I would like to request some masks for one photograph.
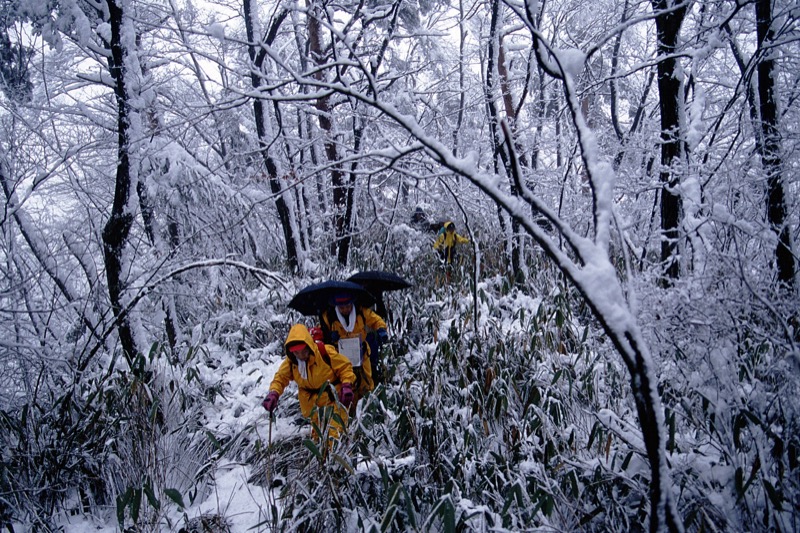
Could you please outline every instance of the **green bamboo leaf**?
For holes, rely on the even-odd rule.
[[[181,508],[186,508],[181,494],[177,489],[171,488],[167,488],[164,492],[167,497],[169,498]]]
[[[544,515],[548,517],[552,515],[555,505],[555,501],[552,495],[545,493],[542,508]]]
[[[222,449],[222,445],[218,440],[211,432],[207,431],[205,432],[206,436],[208,439],[212,444],[217,451],[218,451]]]
[[[132,495],[133,489],[129,487],[123,494],[117,496],[116,503],[117,518],[120,529],[124,529],[125,515],[125,509],[130,502]]]
[[[733,436],[734,444],[737,449],[741,449],[741,432],[746,426],[747,421],[740,411],[734,418]]]
[[[386,509],[381,520],[380,529],[381,532],[389,531],[392,523],[397,512],[397,504],[399,500],[401,484],[396,482],[391,488],[388,494],[386,505]]]
[[[133,490],[132,498],[130,505],[130,510],[131,518],[134,524],[138,523],[141,506],[142,496],[142,489],[138,488]]]
[[[151,422],[155,422],[157,419],[157,417],[160,405],[160,402],[158,398],[155,398],[152,404],[148,417]]]
[[[443,508],[444,532],[447,533],[455,533],[456,530],[455,525],[455,508],[452,502],[452,499],[448,497]]]
[[[621,466],[621,470],[626,470],[633,456],[633,452],[631,450],[626,456]]]
[[[507,492],[506,497],[504,501],[504,505],[502,510],[501,515],[505,515],[508,511],[512,504],[516,501],[517,505],[521,507],[524,505],[524,497],[522,493],[522,488],[519,483],[515,483]]]
[[[314,456],[321,460],[322,460],[322,455],[318,447],[315,442],[310,439],[303,439],[303,445],[311,451]]]
[[[780,513],[784,510],[782,505],[784,500],[782,493],[778,492],[774,486],[767,480],[763,480],[763,484],[768,495],[769,499],[773,505]]]
[[[351,475],[355,475],[355,471],[345,458],[338,454],[333,454],[333,459],[338,463]]]
[[[742,492],[746,492],[747,490],[754,480],[761,467],[760,456],[756,455],[751,473],[749,477],[747,482],[743,486]]]
[[[158,342],[154,342],[151,346],[150,351],[149,349],[148,357],[151,363],[152,363],[154,359],[158,353],[159,349],[160,346]]]
[[[744,493],[744,482],[743,477],[744,479],[743,471],[741,467],[737,467],[735,471],[735,487],[736,491],[740,499]]]
[[[389,487],[391,481],[390,477],[389,472],[385,464],[382,461],[378,462],[378,467],[384,487]]]
[[[143,489],[146,496],[150,505],[157,511],[160,509],[160,501],[156,498],[155,494],[151,485],[149,481],[144,485]]]
[[[581,527],[585,526],[592,520],[597,516],[601,514],[605,510],[603,506],[597,507],[593,510],[582,517],[579,523]]]
[[[401,487],[402,492],[406,510],[406,518],[409,523],[410,529],[417,529],[417,519],[412,500],[409,495],[405,487]]]

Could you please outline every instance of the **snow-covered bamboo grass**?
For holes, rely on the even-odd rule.
[[[630,374],[630,382],[651,472],[651,531],[667,530],[682,531],[682,524],[675,509],[665,451],[664,415],[658,391],[657,371],[622,282],[616,271],[609,255],[610,225],[614,218],[612,197],[614,182],[612,166],[601,157],[594,134],[585,122],[575,95],[573,77],[582,69],[586,56],[578,50],[559,51],[547,47],[539,37],[540,45],[546,48],[553,68],[560,74],[593,193],[594,234],[592,238],[582,237],[543,202],[526,188],[519,177],[519,166],[515,165],[520,196],[513,197],[501,187],[499,177],[479,170],[474,156],[457,157],[445,143],[432,135],[411,116],[401,113],[392,103],[382,100],[379,93],[359,91],[353,84],[321,83],[318,78],[299,72],[286,63],[278,52],[267,46],[265,50],[298,84],[314,87],[321,93],[334,92],[365,103],[409,133],[409,142],[421,145],[433,161],[470,181],[521,225],[580,292],[623,359]],[[530,206],[547,219],[568,246],[570,251],[565,251],[551,234],[530,215]],[[364,76],[370,79],[371,73],[360,64],[347,61],[338,66],[361,69]],[[513,146],[510,135],[506,130],[506,143]],[[533,21],[524,20],[535,33]],[[331,68],[338,64],[326,65]]]

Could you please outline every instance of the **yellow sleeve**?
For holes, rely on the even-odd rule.
[[[274,376],[269,389],[270,391],[274,391],[281,395],[286,386],[293,380],[291,368],[291,363],[288,358],[284,358],[284,359]]]
[[[326,344],[326,350],[331,362],[331,369],[340,382],[354,384],[356,380],[356,377],[353,371],[352,364],[348,358],[337,351],[335,346],[329,345]]]
[[[466,237],[456,234],[455,238],[458,243],[469,243],[470,241],[470,239]]]
[[[373,330],[377,330],[382,328],[385,329],[387,328],[385,321],[376,312],[369,308],[363,308],[362,311],[365,323],[367,327]]]
[[[445,237],[445,233],[439,233],[433,245],[433,248],[438,250],[443,242],[444,242]]]

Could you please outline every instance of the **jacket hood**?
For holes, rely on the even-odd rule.
[[[318,349],[316,343],[313,339],[307,327],[302,324],[296,324],[291,327],[286,340],[284,343],[284,352],[291,360],[295,357],[291,355],[288,349],[288,345],[299,342],[303,342],[311,349],[314,356],[318,355]]]

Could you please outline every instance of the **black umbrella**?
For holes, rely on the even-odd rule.
[[[362,285],[348,281],[330,280],[310,285],[302,289],[293,297],[287,306],[308,316],[319,314],[330,305],[330,300],[337,294],[347,292],[355,298],[358,305],[369,306],[375,304],[375,297]]]
[[[349,277],[348,281],[357,283],[373,294],[381,293],[386,291],[390,291],[406,289],[412,287],[412,284],[394,273],[383,271],[373,270],[371,271],[363,271],[355,274]]]
[[[362,286],[376,297],[376,312],[382,317],[386,318],[389,313],[383,300],[383,292],[399,290],[410,288],[413,285],[399,276],[390,272],[374,270],[359,272],[349,277],[348,281],[354,282]]]

